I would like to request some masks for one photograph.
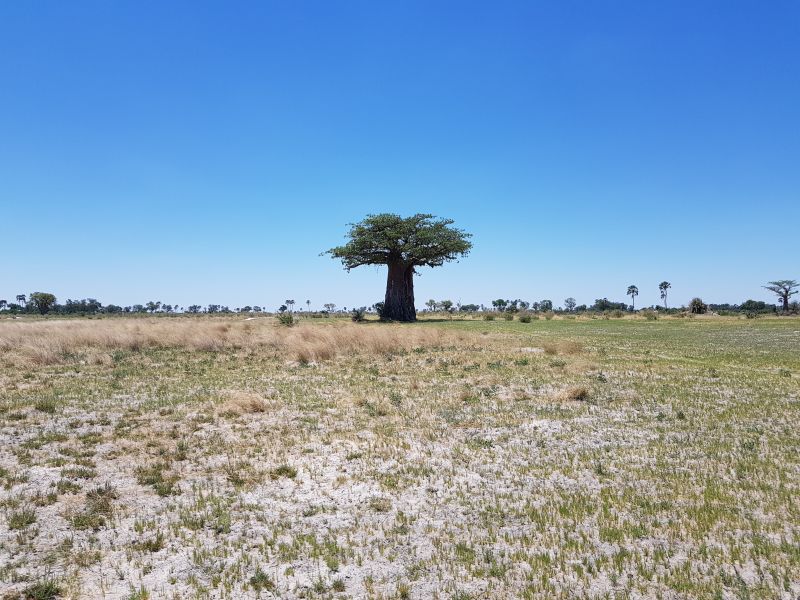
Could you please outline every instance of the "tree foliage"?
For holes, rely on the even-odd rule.
[[[799,292],[795,288],[800,287],[800,283],[795,280],[778,280],[776,281],[770,281],[764,288],[776,294],[782,302],[782,307],[784,312],[789,311],[789,298]]]
[[[398,260],[408,265],[437,267],[466,255],[472,247],[470,240],[471,235],[451,226],[455,221],[448,219],[436,219],[431,214],[419,214],[406,218],[393,214],[384,213],[375,215],[369,215],[362,221],[351,225],[347,236],[349,240],[345,245],[333,248],[327,251],[333,258],[339,258],[348,271],[359,266],[388,264]]]
[[[40,292],[32,292],[28,298],[28,303],[35,307],[38,312],[43,315],[50,311],[50,309],[56,304],[56,296],[50,293]]]

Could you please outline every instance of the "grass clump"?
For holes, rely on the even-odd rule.
[[[168,472],[170,465],[166,462],[161,462],[142,467],[136,469],[136,474],[137,482],[141,485],[148,485],[152,487],[159,496],[165,497],[178,494],[180,493],[180,488],[177,484],[179,480],[178,476]]]
[[[570,386],[561,393],[561,397],[563,400],[574,401],[584,401],[588,400],[590,396],[590,391],[586,386]]]
[[[253,576],[250,577],[249,582],[252,587],[256,592],[265,591],[272,591],[275,589],[275,585],[272,579],[262,570],[258,568]]]
[[[285,478],[294,479],[297,474],[297,469],[290,465],[286,464],[282,464],[270,471],[270,478],[274,480],[281,478]]]
[[[21,530],[35,523],[36,521],[36,514],[34,510],[27,508],[14,512],[8,515],[8,528],[11,530]]]
[[[51,578],[48,578],[32,584],[25,588],[22,593],[23,600],[54,600],[60,597],[63,593],[63,588],[59,581]]]
[[[35,409],[41,412],[48,414],[54,414],[58,408],[58,404],[55,398],[49,397],[38,399],[38,401],[34,404]]]

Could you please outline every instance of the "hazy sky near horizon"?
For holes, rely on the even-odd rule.
[[[759,286],[772,279],[800,278],[800,2],[640,2],[612,2],[4,2],[0,12],[0,299],[34,291],[52,291],[59,299],[91,297],[123,305],[156,300],[174,304],[279,305],[285,298],[351,307],[382,300],[386,268],[360,268],[348,274],[322,251],[341,243],[348,224],[371,212],[428,213],[452,218],[474,236],[474,251],[461,262],[422,272],[416,283],[417,306],[432,297],[488,304],[497,297],[589,303],[600,296],[623,302],[628,284],[639,286],[638,306],[659,303],[658,282],[672,281],[671,304],[680,305],[697,295],[710,302],[774,299]]]

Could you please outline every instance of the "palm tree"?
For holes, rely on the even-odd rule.
[[[659,284],[660,296],[664,303],[664,307],[666,311],[667,308],[667,298],[668,294],[667,290],[671,287],[671,283],[667,281],[663,281]]]
[[[295,304],[295,300],[291,299],[287,299],[285,302],[285,304],[289,307],[289,311],[292,312],[293,310],[293,305]]]
[[[16,302],[22,306],[26,306],[27,305],[26,300],[26,296],[25,294],[21,294],[16,296]]]
[[[638,288],[634,285],[630,285],[627,290],[627,295],[631,297],[632,301],[632,310],[636,311],[635,310],[635,297],[638,296]]]
[[[310,299],[307,299],[306,301],[307,307],[307,311],[311,312],[310,311]]]

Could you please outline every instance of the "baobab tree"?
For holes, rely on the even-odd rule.
[[[782,310],[787,313],[789,309],[789,298],[799,292],[795,288],[799,287],[800,285],[797,280],[779,280],[777,281],[770,281],[767,286],[762,286],[766,289],[776,294],[782,302]]]
[[[405,322],[416,321],[416,312],[414,302],[413,277],[419,267],[437,267],[466,255],[471,249],[470,234],[451,226],[453,221],[449,219],[437,219],[431,214],[419,214],[406,218],[393,214],[384,213],[375,215],[368,215],[363,221],[350,225],[347,244],[326,251],[334,258],[340,259],[347,271],[363,265],[387,265],[388,269],[384,306],[382,315],[384,319]]]
[[[667,281],[662,281],[659,285],[660,296],[664,303],[665,310],[668,308],[667,303],[668,289],[671,288],[671,283]]]
[[[631,297],[632,301],[632,310],[635,310],[635,297],[638,296],[638,290],[637,286],[633,285],[630,285],[627,290],[627,295]]]

